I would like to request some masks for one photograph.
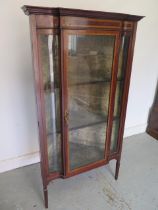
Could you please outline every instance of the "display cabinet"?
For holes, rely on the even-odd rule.
[[[132,15],[72,9],[25,6],[23,8],[25,14],[29,15],[32,45],[33,59],[37,105],[41,160],[41,170],[42,174],[45,203],[45,207],[48,207],[48,199],[47,186],[50,181],[57,178],[67,178],[109,163],[110,160],[116,159],[116,165],[115,180],[118,176],[122,146],[123,135],[131,70],[135,39],[137,23],[143,16]]]

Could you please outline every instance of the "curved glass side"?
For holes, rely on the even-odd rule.
[[[40,54],[40,58],[43,80],[44,101],[45,109],[46,123],[47,143],[48,153],[49,171],[52,172],[60,172],[61,170],[61,128],[60,123],[61,125],[60,118],[60,85],[59,76],[58,45],[58,37],[59,36],[55,35],[39,34]]]
[[[117,146],[119,130],[120,120],[121,110],[121,106],[123,94],[124,88],[124,82],[126,70],[128,53],[129,43],[130,39],[130,35],[124,35],[122,39],[122,43],[119,56],[118,74],[117,77],[117,83],[115,95],[114,113],[112,131],[111,138],[111,142],[110,149],[111,153],[113,153],[117,151]]]

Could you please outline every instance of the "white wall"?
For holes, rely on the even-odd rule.
[[[25,4],[45,6],[64,7],[117,12],[128,13],[147,16],[139,22],[138,27],[132,75],[130,90],[125,132],[125,136],[145,131],[147,119],[149,109],[152,103],[156,85],[158,73],[158,29],[157,25],[158,19],[158,15],[157,11],[158,5],[158,0],[105,0],[92,0],[82,0],[78,1],[70,0],[69,1],[63,0],[56,0],[52,1],[48,0],[43,1],[41,0],[24,0],[20,1],[14,0],[1,1],[0,14],[1,33],[0,34],[0,100],[0,172],[12,169],[21,166],[33,163],[39,161],[38,152],[38,138],[36,114],[35,98],[33,84],[33,75],[31,59],[31,55],[29,31],[29,25],[28,16],[25,16],[20,7]]]

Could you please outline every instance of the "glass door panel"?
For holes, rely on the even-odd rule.
[[[41,68],[43,81],[44,103],[45,109],[45,113],[47,144],[48,155],[49,171],[52,172],[60,172],[61,170],[61,142],[60,109],[60,84],[59,75],[58,44],[58,35],[39,34],[39,42],[40,54]]]
[[[124,83],[126,67],[127,62],[128,50],[129,45],[130,37],[129,35],[124,35],[122,39],[122,45],[120,51],[119,58],[119,62],[117,79],[117,83],[115,95],[114,115],[113,122],[111,138],[111,144],[110,149],[112,153],[117,151],[117,146],[119,129],[121,110],[121,104],[123,95],[124,87]]]
[[[105,146],[106,132],[107,120],[109,104],[109,98],[111,81],[114,50],[115,41],[116,35],[85,35],[81,34],[79,35],[68,35],[68,47],[67,68],[68,90],[68,111],[69,115],[68,130],[69,156],[70,170],[74,170],[74,169],[105,159]]]
[[[104,123],[98,123],[80,128],[74,130],[70,130],[69,133],[69,147],[70,169],[72,170],[97,161],[102,160],[104,159],[105,147],[105,142],[106,126],[106,122],[102,122]]]

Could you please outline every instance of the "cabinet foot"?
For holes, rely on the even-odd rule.
[[[48,192],[47,188],[44,188],[43,190],[44,194],[44,198],[45,208],[48,208]]]
[[[120,165],[120,160],[117,160],[116,163],[115,178],[116,181],[118,178],[119,171]]]

